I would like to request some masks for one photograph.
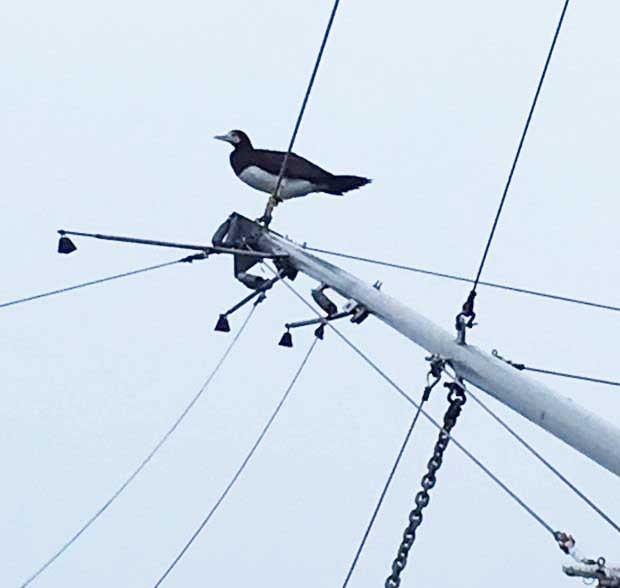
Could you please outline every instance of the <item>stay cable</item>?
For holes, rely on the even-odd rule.
[[[202,259],[205,257],[199,254],[186,257],[168,262],[150,266],[89,281],[66,287],[45,292],[5,302],[0,304],[0,309],[52,296],[61,294],[99,284],[127,277],[145,273],[182,263],[190,263],[197,259]]]
[[[556,532],[548,522],[520,497],[460,442],[450,433],[448,438],[475,464],[541,526],[556,539]],[[442,425],[427,412],[404,390],[375,362],[369,357],[338,329],[330,322],[326,322],[327,326],[377,373],[400,395],[417,409],[437,430],[442,430]],[[288,281],[284,280],[284,284],[299,300],[316,314],[322,316]],[[264,264],[273,274],[277,273],[270,266]]]
[[[19,587],[25,588],[36,579],[71,547],[120,496],[150,462],[169,439],[205,392],[223,365],[245,330],[256,309],[256,303],[247,315],[244,321],[232,340],[201,387],[170,427],[132,473],[117,489],[69,539],[42,565],[27,579]]]
[[[291,381],[256,440],[238,468],[215,503],[201,522],[197,528],[154,585],[154,588],[158,588],[164,581],[179,562],[206,526],[220,506],[243,472],[266,435],[283,406],[309,359],[316,345],[318,339],[314,338],[300,365],[294,375]]]
[[[565,0],[555,32],[544,65],[526,120],[518,145],[499,204],[484,250],[476,276],[472,292],[475,292],[481,276],[500,217],[509,191],[516,167],[518,163],[525,140],[541,91],[548,69],[570,0]]]

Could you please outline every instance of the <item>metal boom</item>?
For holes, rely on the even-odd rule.
[[[607,421],[540,383],[527,377],[517,370],[474,346],[458,344],[452,335],[422,315],[387,294],[365,283],[353,275],[307,252],[303,247],[268,230],[239,215],[234,215],[249,241],[262,251],[278,255],[286,255],[291,265],[299,271],[327,285],[338,293],[363,305],[378,318],[421,347],[450,361],[461,378],[487,393],[615,474],[620,476],[620,430]]]

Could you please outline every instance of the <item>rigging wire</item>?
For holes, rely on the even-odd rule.
[[[522,149],[546,75],[556,44],[570,0],[565,0],[563,7],[553,38],[534,96],[520,139],[509,173],[491,229],[482,257],[474,283],[472,290],[475,294],[489,251],[506,199],[512,180]]]
[[[201,387],[171,426],[133,472],[102,505],[58,551],[45,562],[42,566],[20,585],[20,588],[25,588],[37,578],[53,563],[68,550],[87,529],[108,509],[149,463],[175,431],[204,393],[222,366],[243,333],[254,313],[258,304],[263,299],[259,298],[249,312],[234,337]]]
[[[586,376],[544,369],[525,366],[522,368],[524,371],[528,371],[535,372],[550,375],[590,382],[608,385],[613,386],[620,386],[620,382],[618,381],[608,380]]]
[[[0,304],[0,309],[11,306],[71,291],[106,282],[130,276],[144,273],[181,263],[190,263],[196,259],[202,259],[205,257],[201,254],[186,257],[172,261],[146,267],[89,281],[74,285],[34,295],[5,302]]]
[[[503,490],[537,522],[556,539],[556,533],[548,522],[512,490],[460,442],[453,435],[449,434],[449,439],[475,464],[493,481]],[[332,323],[328,321],[326,325],[376,372],[399,394],[417,409],[437,429],[442,430],[442,426],[393,380],[386,373],[378,364],[371,359],[337,328]],[[282,281],[290,291],[317,315],[322,316],[287,280]],[[262,262],[273,274],[277,273],[270,266]]]
[[[293,148],[307,105],[316,77],[331,30],[339,6],[340,0],[335,0],[330,15],[324,34],[315,62],[303,100],[286,153],[285,154],[277,180],[273,195],[277,196],[286,168],[288,160]]]
[[[474,280],[462,276],[429,270],[412,266],[404,265],[346,253],[303,245],[304,249],[315,252],[353,260],[422,274],[461,282],[474,283]],[[555,300],[589,306],[602,309],[620,312],[620,306],[616,306],[599,303],[576,298],[553,294],[532,290],[491,282],[483,281],[479,281],[478,284],[498,289],[536,296]]]
[[[539,368],[534,368],[526,365],[520,362],[516,362],[501,356],[497,350],[493,348],[492,352],[492,356],[497,358],[502,361],[520,371],[530,371],[545,374],[557,376],[579,380],[602,384],[614,386],[620,386],[620,382],[616,381],[608,380],[586,376],[561,372]]]
[[[419,417],[422,407],[426,401],[426,393],[424,393],[399,450],[398,454],[386,481],[374,510],[369,521],[348,571],[342,587],[346,588],[355,569],[373,526],[375,522],[384,500],[395,474]]]
[[[178,563],[199,535],[215,513],[226,497],[242,473],[264,438],[279,413],[315,348],[318,338],[315,337],[293,377],[280,400],[250,450],[216,502],[187,542],[155,584],[153,588],[158,588]]]
[[[304,244],[302,248],[306,250],[367,263],[438,277],[459,281],[473,283],[472,279],[450,274],[428,270],[412,266],[403,265],[385,261],[336,251],[313,247]],[[490,282],[480,281],[479,284],[499,289],[511,291],[567,302],[620,312],[620,307],[609,305],[553,294],[536,291]],[[620,386],[620,381],[610,380],[532,367],[518,362],[506,361],[517,369],[568,378],[615,386]]]
[[[598,514],[617,531],[620,532],[620,526],[608,515],[580,490],[530,444],[513,429],[506,422],[475,394],[471,390],[470,388],[466,388],[467,396],[472,398],[477,404],[499,424],[557,477],[580,498]],[[444,372],[455,382],[464,387],[464,383],[455,376],[444,370]]]

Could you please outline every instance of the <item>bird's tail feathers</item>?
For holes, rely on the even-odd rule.
[[[346,192],[362,187],[370,183],[372,181],[368,178],[349,175],[338,175],[332,177],[324,191],[327,193],[337,195],[342,195]]]

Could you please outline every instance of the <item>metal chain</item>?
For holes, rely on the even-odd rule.
[[[398,550],[397,555],[392,564],[392,572],[387,578],[384,584],[385,588],[398,588],[401,581],[400,576],[406,565],[409,552],[415,540],[417,530],[423,520],[422,510],[428,505],[430,498],[429,491],[436,485],[436,475],[442,464],[444,454],[450,439],[450,432],[455,425],[466,399],[464,390],[458,383],[450,382],[443,385],[449,389],[448,398],[449,406],[444,416],[443,427],[439,434],[432,456],[427,465],[428,470],[421,480],[422,490],[418,492],[415,498],[416,507],[409,513],[409,523],[404,532],[402,541]]]

